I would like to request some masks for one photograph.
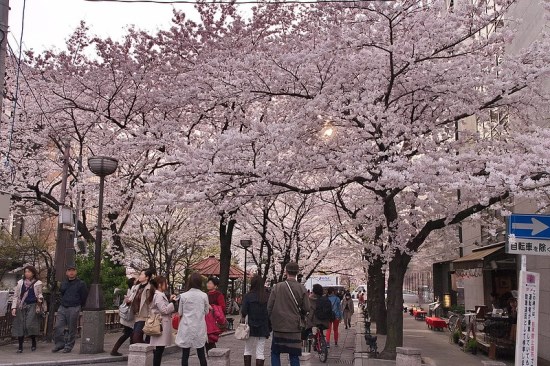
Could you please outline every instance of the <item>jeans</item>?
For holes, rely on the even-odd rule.
[[[244,354],[245,356],[254,354],[252,353],[255,345],[255,358],[259,360],[264,360],[265,358],[264,354],[264,350],[266,339],[265,337],[249,337],[245,342]]]
[[[144,341],[143,337],[144,337],[143,329],[145,325],[145,321],[139,321],[135,322],[131,338],[131,343],[149,343],[150,339],[150,336],[146,336]]]
[[[278,353],[271,352],[271,366],[281,366],[280,354]],[[300,361],[298,356],[289,355],[290,366],[300,366]],[[183,365],[181,366],[185,366],[187,365]]]
[[[207,366],[207,362],[206,358],[205,347],[201,347],[196,350],[198,358],[199,358],[200,366]],[[182,356],[181,365],[184,366],[189,366],[189,361],[188,363],[190,352],[190,348],[182,348]]]
[[[60,306],[57,313],[56,323],[54,329],[55,349],[65,349],[70,350],[74,347],[77,330],[80,311],[80,306],[72,307],[68,307]],[[65,332],[67,332],[67,337],[65,336]]]

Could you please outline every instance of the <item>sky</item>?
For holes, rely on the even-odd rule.
[[[64,48],[65,41],[82,20],[86,21],[91,33],[103,37],[110,36],[118,40],[124,34],[124,30],[130,23],[140,28],[151,31],[169,27],[172,15],[173,8],[186,11],[192,18],[195,13],[193,5],[185,4],[172,5],[164,4],[147,4],[139,3],[133,4],[105,2],[89,2],[82,0],[26,0],[25,19],[23,37],[24,50],[33,49],[38,52],[54,47],[60,49]],[[13,48],[17,51],[20,35],[24,0],[10,0],[9,28],[11,33],[8,39]]]

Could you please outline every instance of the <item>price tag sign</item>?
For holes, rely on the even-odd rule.
[[[518,304],[517,329],[516,341],[515,366],[537,366],[538,340],[539,293],[540,274],[526,271],[520,271],[520,282]]]

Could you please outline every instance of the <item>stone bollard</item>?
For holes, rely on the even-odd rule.
[[[218,348],[214,348],[208,351],[208,365],[211,366],[230,366],[230,349]]]
[[[401,347],[397,347],[396,352],[397,350],[396,366],[421,366],[422,362],[421,357],[421,350],[416,348]]]
[[[153,366],[153,351],[155,347],[148,344],[142,343],[138,343],[130,345],[129,350],[128,361],[128,365],[135,366]]]
[[[482,361],[482,365],[485,366],[505,366],[507,365],[503,362],[493,361]]]

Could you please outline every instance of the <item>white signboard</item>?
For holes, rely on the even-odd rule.
[[[509,235],[509,236],[506,248],[506,252],[510,254],[531,255],[543,255],[550,256],[550,240],[537,239],[531,238],[518,238],[513,234]]]
[[[515,366],[537,366],[538,339],[539,291],[540,274],[536,273],[524,271],[520,271],[520,280],[518,304],[517,331],[516,341]]]

